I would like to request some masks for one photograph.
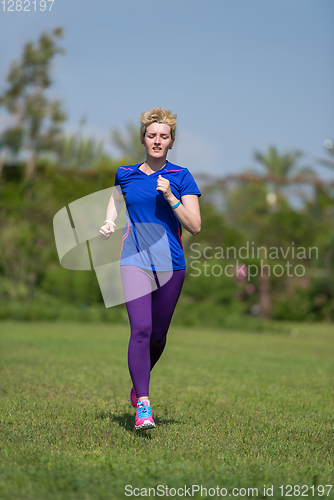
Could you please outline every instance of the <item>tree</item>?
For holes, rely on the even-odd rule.
[[[103,152],[103,140],[98,141],[93,138],[84,137],[81,133],[74,135],[63,135],[56,145],[54,151],[57,156],[58,164],[62,167],[75,167],[81,169],[87,169],[98,163],[102,156]]]
[[[275,175],[279,177],[284,177],[288,176],[295,166],[296,161],[302,156],[302,153],[298,151],[287,152],[279,154],[276,148],[271,146],[265,154],[259,151],[255,151],[254,158],[260,162],[266,169],[267,173]]]
[[[3,153],[0,158],[0,178],[1,176],[3,167],[5,163],[8,153],[9,153],[15,157],[18,153],[21,148],[23,140],[23,131],[21,127],[16,126],[16,127],[9,128],[3,132],[0,136],[0,152],[3,151]]]
[[[111,142],[121,150],[123,156],[129,160],[134,163],[138,163],[144,161],[145,157],[145,150],[140,140],[140,131],[138,127],[132,124],[127,124],[127,135],[122,134],[119,130],[115,129],[112,131],[111,138]]]
[[[13,126],[7,128],[0,137],[0,146],[5,150],[0,163],[0,174],[8,153],[16,155],[23,150],[28,156],[26,168],[26,177],[31,178],[34,173],[36,160],[39,153],[52,149],[57,141],[61,131],[60,125],[66,118],[59,101],[49,99],[45,92],[52,84],[50,73],[52,60],[58,54],[64,53],[63,49],[57,46],[56,39],[63,37],[62,28],[56,28],[50,33],[42,33],[36,45],[29,41],[24,47],[20,62],[12,62],[7,79],[7,89],[0,96],[0,106],[4,107],[11,116]]]
[[[267,190],[266,185],[274,179],[280,186],[300,182],[311,182],[314,187],[319,187],[323,184],[315,178],[297,175],[286,178],[289,170],[281,170],[281,177],[268,174],[260,176],[247,173],[231,176],[222,180],[221,183],[216,182],[215,187],[225,191],[225,206],[224,213],[226,223],[243,235],[244,241],[243,246],[247,246],[247,241],[250,247],[267,249],[267,251],[261,251],[257,257],[257,249],[254,257],[250,258],[247,264],[258,265],[258,274],[255,279],[257,283],[260,316],[264,318],[271,317],[274,299],[274,288],[278,286],[272,271],[270,276],[269,269],[277,264],[286,266],[287,262],[285,258],[280,259],[270,255],[269,248],[276,248],[283,249],[283,253],[288,256],[292,264],[300,264],[299,260],[291,259],[292,247],[311,247],[316,240],[318,229],[314,216],[302,210],[298,211],[291,207],[286,199],[280,193],[280,209],[273,212],[267,204],[266,195]],[[286,273],[278,280],[282,290],[288,287],[288,278]],[[227,182],[233,182],[232,189],[226,190]]]
[[[280,196],[280,186],[282,179],[287,179],[295,168],[297,160],[302,156],[302,153],[298,151],[287,152],[279,154],[275,147],[269,147],[266,153],[262,153],[259,151],[255,151],[254,158],[265,167],[266,174],[271,177],[273,186],[274,193],[277,200]]]

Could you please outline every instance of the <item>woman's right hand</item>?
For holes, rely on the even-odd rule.
[[[99,232],[101,237],[104,239],[108,239],[113,232],[115,232],[115,228],[111,223],[107,222],[101,227]]]

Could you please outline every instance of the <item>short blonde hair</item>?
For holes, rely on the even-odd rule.
[[[175,139],[176,128],[177,120],[177,115],[173,115],[171,111],[163,108],[151,108],[151,109],[140,114],[141,128],[140,133],[141,141],[143,143],[146,132],[148,126],[155,122],[158,123],[162,123],[170,126],[171,139]]]

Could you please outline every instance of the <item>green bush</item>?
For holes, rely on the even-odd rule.
[[[4,320],[11,319],[21,321],[60,321],[99,322],[124,323],[128,322],[125,305],[121,305],[108,309],[103,305],[82,305],[68,304],[58,299],[39,292],[34,300],[22,302],[16,301],[0,301],[0,320]]]
[[[334,287],[328,280],[322,279],[313,279],[306,288],[299,286],[290,290],[285,294],[280,294],[274,304],[273,309],[273,319],[282,320],[305,321],[323,321],[334,322]]]
[[[103,301],[96,275],[94,271],[74,271],[65,269],[59,264],[54,264],[48,268],[40,284],[41,290],[61,299],[65,302],[78,305],[93,304],[103,304]]]

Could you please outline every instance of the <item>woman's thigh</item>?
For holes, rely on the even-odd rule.
[[[173,314],[183,286],[185,275],[185,270],[178,270],[173,272],[171,277],[163,286],[159,287],[154,291],[152,293],[152,339],[156,342],[161,342],[167,333]]]
[[[124,297],[126,304],[130,302],[141,298],[151,294],[152,290],[152,278],[154,282],[153,274],[145,270],[135,266],[130,266],[120,266],[121,277]]]
[[[135,266],[121,266],[121,274],[124,296],[130,323],[131,331],[131,335],[139,339],[143,339],[150,338],[152,329],[152,279],[154,282],[153,273]]]
[[[172,272],[158,272],[156,273],[133,266],[121,266],[121,273],[124,296],[127,308],[132,333],[139,333],[140,331],[147,336],[149,332],[152,332],[152,341],[161,342],[167,333],[174,311],[182,289],[185,275],[185,270],[179,270]],[[159,283],[163,283],[162,287]]]

